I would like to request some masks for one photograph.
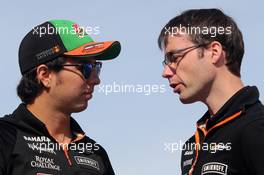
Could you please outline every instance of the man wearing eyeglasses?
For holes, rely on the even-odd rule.
[[[19,50],[19,64],[22,77],[17,88],[17,94],[21,98],[22,102],[12,114],[0,119],[0,175],[35,174],[39,175],[66,174],[72,175],[77,174],[94,174],[115,175],[106,152],[100,145],[88,137],[80,127],[76,121],[71,117],[72,113],[77,113],[85,110],[88,106],[88,102],[92,97],[94,87],[100,83],[99,75],[102,65],[101,60],[108,60],[113,59],[119,55],[121,48],[119,41],[96,42],[81,28],[74,22],[66,20],[51,20],[39,25],[35,27],[25,36],[20,45]]]
[[[208,110],[197,122],[197,128],[195,133],[191,138],[187,140],[182,150],[181,168],[183,175],[219,174],[226,175],[264,175],[264,108],[259,99],[259,94],[258,89],[254,86],[244,86],[241,80],[240,70],[242,59],[244,52],[244,45],[242,35],[235,22],[228,16],[218,9],[192,9],[184,12],[180,15],[170,20],[161,31],[158,41],[159,47],[165,52],[165,58],[163,62],[164,68],[162,76],[167,79],[174,92],[179,95],[180,101],[184,104],[193,103],[199,101],[203,103],[207,106]]]

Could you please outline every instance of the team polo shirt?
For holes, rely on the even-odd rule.
[[[0,175],[16,175],[20,174],[27,175],[115,175],[106,152],[98,143],[86,136],[75,120],[72,117],[70,123],[73,137],[72,142],[68,145],[59,144],[49,133],[44,124],[39,120],[27,109],[25,104],[20,104],[18,108],[11,115],[7,115],[0,119]]]
[[[264,108],[259,99],[259,93],[257,88],[253,86],[254,87],[247,86],[238,91],[235,95],[231,97],[215,115],[211,117],[208,111],[197,123],[197,128],[195,134],[187,141],[183,147],[182,153],[181,166],[183,175],[264,175]]]

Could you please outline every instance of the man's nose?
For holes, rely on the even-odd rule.
[[[173,76],[174,74],[174,72],[170,66],[166,65],[164,68],[162,75],[163,78],[169,78]]]
[[[97,75],[96,71],[92,71],[90,76],[87,80],[88,84],[99,85],[101,81],[98,74]]]

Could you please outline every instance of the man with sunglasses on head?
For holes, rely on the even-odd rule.
[[[189,139],[185,143],[182,149],[181,167],[183,175],[219,174],[226,175],[264,175],[264,108],[259,99],[259,93],[257,87],[253,86],[244,86],[241,80],[240,70],[244,49],[242,34],[233,19],[225,14],[219,9],[195,9],[188,10],[170,20],[161,31],[158,41],[159,47],[165,52],[164,68],[162,76],[167,79],[174,92],[179,95],[180,101],[184,104],[189,104],[199,101],[203,103],[207,106],[208,110],[196,123],[197,128],[195,134]]]
[[[92,97],[94,87],[100,83],[99,75],[102,65],[101,60],[108,60],[113,59],[119,55],[121,48],[119,41],[96,42],[80,27],[76,23],[66,20],[51,20],[39,25],[35,27],[25,36],[20,45],[19,50],[19,64],[22,77],[17,88],[17,94],[21,98],[22,102],[13,113],[0,119],[0,175],[35,174],[39,175],[64,174],[74,175],[75,174],[90,174],[115,175],[106,152],[100,145],[88,137],[72,117],[72,113],[77,113],[85,110],[88,106],[88,102]]]

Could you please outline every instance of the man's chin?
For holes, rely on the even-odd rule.
[[[81,104],[77,106],[73,109],[73,113],[78,113],[83,111],[87,109],[88,105],[88,102],[87,102],[83,104]]]
[[[196,102],[195,100],[189,97],[190,98],[186,97],[185,97],[181,95],[180,94],[179,99],[181,102],[181,103],[186,104],[190,104]]]

